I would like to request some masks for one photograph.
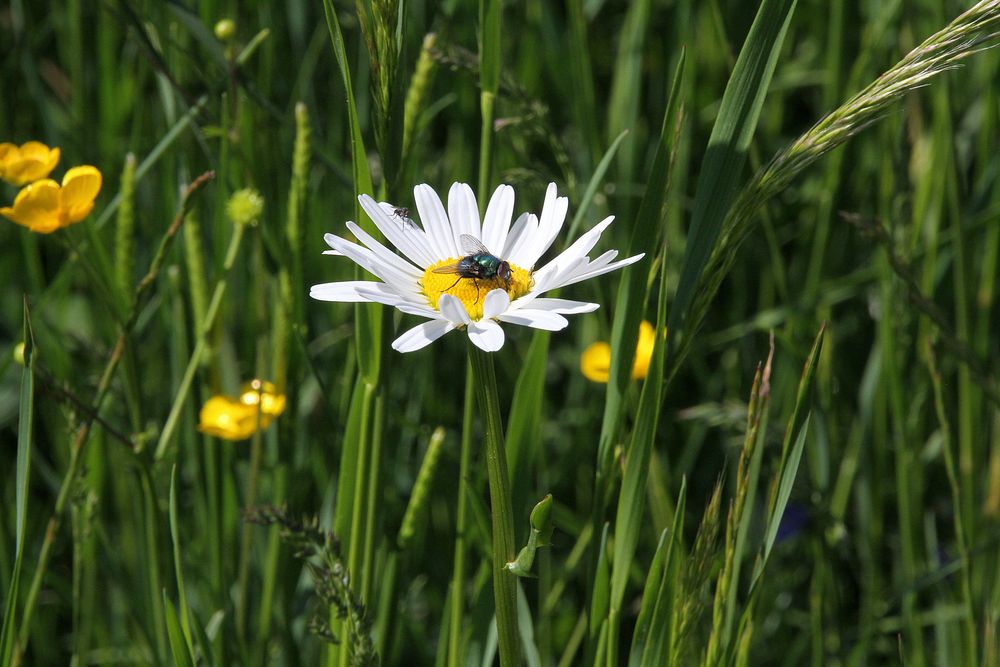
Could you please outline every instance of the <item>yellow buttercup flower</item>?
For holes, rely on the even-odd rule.
[[[278,393],[274,383],[262,380],[255,379],[241,386],[240,402],[249,406],[260,405],[262,424],[266,427],[270,420],[281,415],[285,409],[286,399],[285,395]]]
[[[18,194],[12,207],[0,208],[1,215],[38,233],[50,233],[58,229],[83,220],[91,211],[102,184],[101,172],[93,166],[86,165],[70,169],[63,178],[61,185],[50,179],[39,180],[23,188]]]
[[[46,178],[59,162],[60,156],[60,148],[51,148],[37,141],[29,141],[19,147],[10,143],[0,143],[0,178],[16,186],[20,186],[35,181]]]
[[[244,440],[252,436],[257,428],[257,411],[255,407],[246,405],[240,401],[227,396],[217,395],[208,399],[200,411],[198,429],[202,432],[222,439],[234,441]]]
[[[286,400],[285,396],[277,392],[273,383],[256,379],[242,385],[239,398],[222,395],[213,396],[205,403],[200,412],[198,430],[221,439],[236,441],[248,439],[259,429],[267,429],[273,419],[277,417],[284,411]]]
[[[607,383],[609,379],[611,360],[611,348],[608,342],[598,341],[587,347],[581,355],[580,368],[583,375],[594,382]],[[632,379],[644,379],[647,374],[655,342],[655,329],[651,323],[644,321],[640,325],[639,336],[631,375]]]

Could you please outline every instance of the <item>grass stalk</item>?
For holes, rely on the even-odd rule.
[[[463,414],[458,477],[458,492],[456,502],[455,535],[453,566],[450,588],[451,598],[448,655],[448,667],[457,667],[464,663],[463,648],[465,570],[466,552],[467,510],[466,497],[469,492],[469,477],[473,432],[475,381],[471,359],[467,364],[463,406]]]

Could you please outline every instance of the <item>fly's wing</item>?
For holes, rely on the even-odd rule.
[[[432,273],[445,274],[463,274],[464,272],[460,266],[459,262],[455,262],[455,263],[448,265],[437,267],[431,270]]]
[[[461,234],[459,238],[463,250],[467,255],[484,254],[493,255],[480,240],[469,234]]]

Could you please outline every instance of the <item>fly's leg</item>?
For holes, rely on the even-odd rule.
[[[473,302],[475,306],[478,302],[480,293],[479,284],[476,278],[472,278],[476,291],[477,297],[476,295],[476,300]]]
[[[458,283],[463,277],[464,276],[459,276],[454,283],[443,291],[446,292],[450,291],[454,286],[458,284]]]

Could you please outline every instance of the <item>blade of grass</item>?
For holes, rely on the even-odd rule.
[[[661,270],[658,300],[654,349],[641,393],[631,441],[626,451],[626,459],[616,515],[612,567],[609,618],[609,648],[613,649],[608,659],[610,665],[618,664],[617,639],[621,608],[640,532],[647,495],[647,484],[650,460],[660,416],[664,383],[668,281],[665,271]],[[683,72],[679,69],[675,77],[662,133],[667,134],[677,123],[681,114],[676,98]],[[653,196],[658,212],[662,212],[669,184],[671,158],[667,157],[667,166],[663,184],[663,191]],[[659,256],[665,257],[667,235],[663,234]],[[659,187],[659,181],[652,180],[652,188]],[[641,210],[645,210],[645,198]]]
[[[488,200],[487,193],[490,187],[493,156],[494,108],[497,93],[499,89],[502,58],[501,45],[502,4],[500,0],[480,0],[478,33],[480,68],[480,90],[481,124],[478,190],[478,198],[482,209]]]
[[[682,547],[684,518],[686,508],[687,478],[682,477],[672,526],[663,531],[647,575],[636,625],[633,635],[628,664],[633,667],[667,664],[667,652],[671,644],[672,625],[670,620],[676,594],[679,556]]]
[[[792,15],[796,6],[796,0],[763,0],[745,41],[723,96],[719,112],[710,137],[696,188],[693,213],[678,285],[668,322],[668,359],[673,346],[669,344],[684,330],[687,311],[694,298],[696,286],[722,229],[723,223],[737,191],[748,150]]]
[[[181,667],[194,667],[196,663],[190,650],[190,646],[186,642],[177,616],[177,612],[165,589],[162,594],[162,602],[165,613],[166,623],[170,646],[173,657],[173,665]]]
[[[589,181],[572,220],[567,237],[571,239],[577,238],[579,228],[587,214],[594,196],[614,158],[621,144],[629,133],[629,129],[624,129],[616,137],[602,157]]]
[[[0,636],[0,664],[11,664],[13,658],[17,604],[19,593],[19,584],[23,561],[26,523],[28,510],[28,490],[30,479],[33,442],[34,396],[34,376],[33,367],[34,343],[27,300],[25,296],[23,305],[24,319],[22,330],[23,353],[23,365],[19,400],[17,437],[15,531],[15,556]]]
[[[650,270],[642,271],[634,266],[624,270],[617,293],[611,339],[612,359],[598,447],[595,481],[595,496],[592,517],[593,528],[596,534],[602,522],[613,471],[612,460],[613,447],[624,412],[623,399],[630,382],[639,326],[645,301],[647,280]],[[663,236],[662,214],[669,183],[671,162],[683,104],[678,95],[683,78],[685,57],[682,53],[675,71],[661,127],[656,153],[638,215],[633,225],[628,254],[655,248]]]

